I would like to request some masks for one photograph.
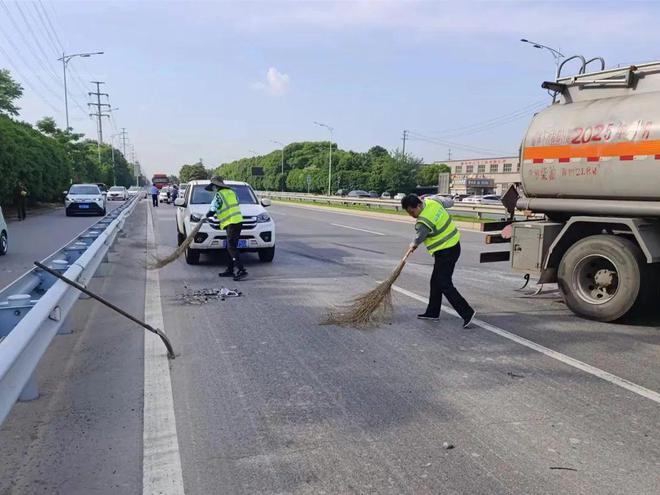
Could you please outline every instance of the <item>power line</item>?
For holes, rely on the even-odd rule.
[[[411,137],[409,139],[437,145],[448,148],[452,148],[479,153],[482,153],[492,155],[508,155],[510,152],[504,152],[499,150],[495,150],[458,143],[448,141],[421,134],[410,130]]]
[[[6,52],[3,47],[0,43],[0,50],[8,61],[11,66],[16,74],[21,78],[22,82],[28,86],[44,103],[54,110],[55,114],[61,113],[61,110],[59,110],[42,94],[32,85],[31,80],[24,75],[18,67],[13,61],[7,52]]]

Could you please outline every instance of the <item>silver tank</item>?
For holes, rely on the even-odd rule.
[[[535,115],[526,134],[521,150],[521,172],[523,189],[527,198],[559,198],[660,201],[660,62],[562,78],[556,82],[562,85],[560,100]]]

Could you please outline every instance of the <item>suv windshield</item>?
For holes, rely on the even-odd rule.
[[[99,188],[97,186],[89,185],[72,185],[69,191],[69,195],[96,195],[100,194]]]
[[[212,203],[215,193],[205,190],[206,185],[195,185],[192,191],[190,204],[206,204],[210,205]],[[257,200],[251,188],[246,185],[235,185],[230,187],[236,194],[240,204],[258,204]]]

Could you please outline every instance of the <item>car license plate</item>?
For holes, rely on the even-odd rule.
[[[248,246],[248,240],[243,239],[238,241],[238,248],[247,248]],[[222,248],[227,248],[227,242],[228,241],[224,240],[222,242]]]
[[[83,209],[87,209],[91,206],[88,204],[79,204],[79,208]]]

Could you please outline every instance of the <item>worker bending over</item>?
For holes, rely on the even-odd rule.
[[[205,189],[209,191],[215,191],[215,195],[209,211],[206,215],[208,218],[215,217],[219,223],[220,228],[226,232],[226,240],[228,255],[228,264],[227,269],[218,275],[222,277],[233,277],[233,281],[238,281],[246,277],[248,274],[241,261],[238,247],[243,219],[236,194],[224,181],[222,177],[215,176],[211,178],[211,182]],[[234,268],[238,269],[234,274]]]
[[[421,319],[439,320],[443,293],[463,320],[463,327],[468,328],[476,313],[453,285],[452,277],[456,263],[460,255],[460,234],[456,226],[446,208],[453,206],[453,200],[435,196],[426,197],[422,200],[416,194],[409,194],[401,200],[402,208],[406,210],[410,216],[416,219],[416,236],[408,251],[413,253],[421,243],[425,245],[429,253],[435,257],[434,266],[430,282],[430,294],[427,309],[423,314],[417,316]]]

